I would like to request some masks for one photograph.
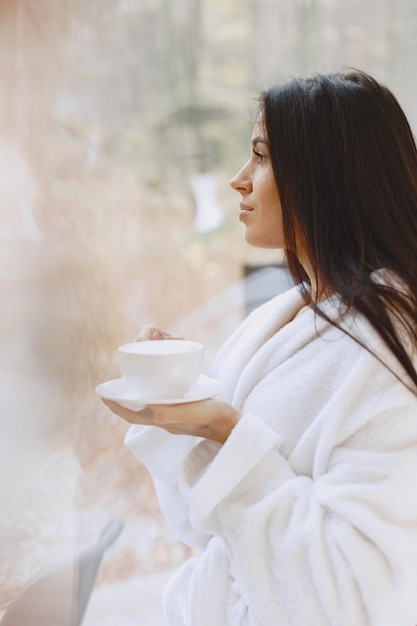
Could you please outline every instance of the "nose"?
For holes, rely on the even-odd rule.
[[[249,165],[250,161],[249,161],[243,165],[243,166],[233,177],[230,181],[230,186],[236,191],[242,193],[248,193],[251,189],[252,184],[251,177],[250,169]]]

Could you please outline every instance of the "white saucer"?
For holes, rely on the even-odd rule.
[[[115,401],[122,406],[131,410],[137,411],[151,404],[163,404],[168,405],[192,402],[207,399],[222,392],[225,386],[223,382],[205,375],[201,375],[196,384],[181,398],[165,399],[160,399],[154,398],[148,399],[138,398],[137,394],[129,388],[122,378],[111,380],[98,385],[95,390],[98,395],[102,398]]]

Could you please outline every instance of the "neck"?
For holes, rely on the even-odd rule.
[[[302,263],[303,267],[309,279],[311,290],[311,295],[310,304],[315,303],[316,304],[323,300],[327,298],[332,294],[333,290],[326,286],[320,283],[317,279],[316,274],[309,263]]]

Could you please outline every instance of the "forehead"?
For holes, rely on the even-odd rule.
[[[252,136],[252,141],[256,140],[261,141],[266,141],[266,134],[263,119],[261,115],[259,115],[253,129]]]

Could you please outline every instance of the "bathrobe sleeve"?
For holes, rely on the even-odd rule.
[[[159,504],[162,511],[180,540],[195,549],[204,549],[211,535],[208,533],[197,530],[191,523],[189,517],[189,508],[179,491],[179,482],[183,464],[185,459],[189,453],[201,440],[200,438],[181,435],[172,435],[160,428],[135,425],[129,428],[125,438],[125,444],[143,463],[152,476]]]

